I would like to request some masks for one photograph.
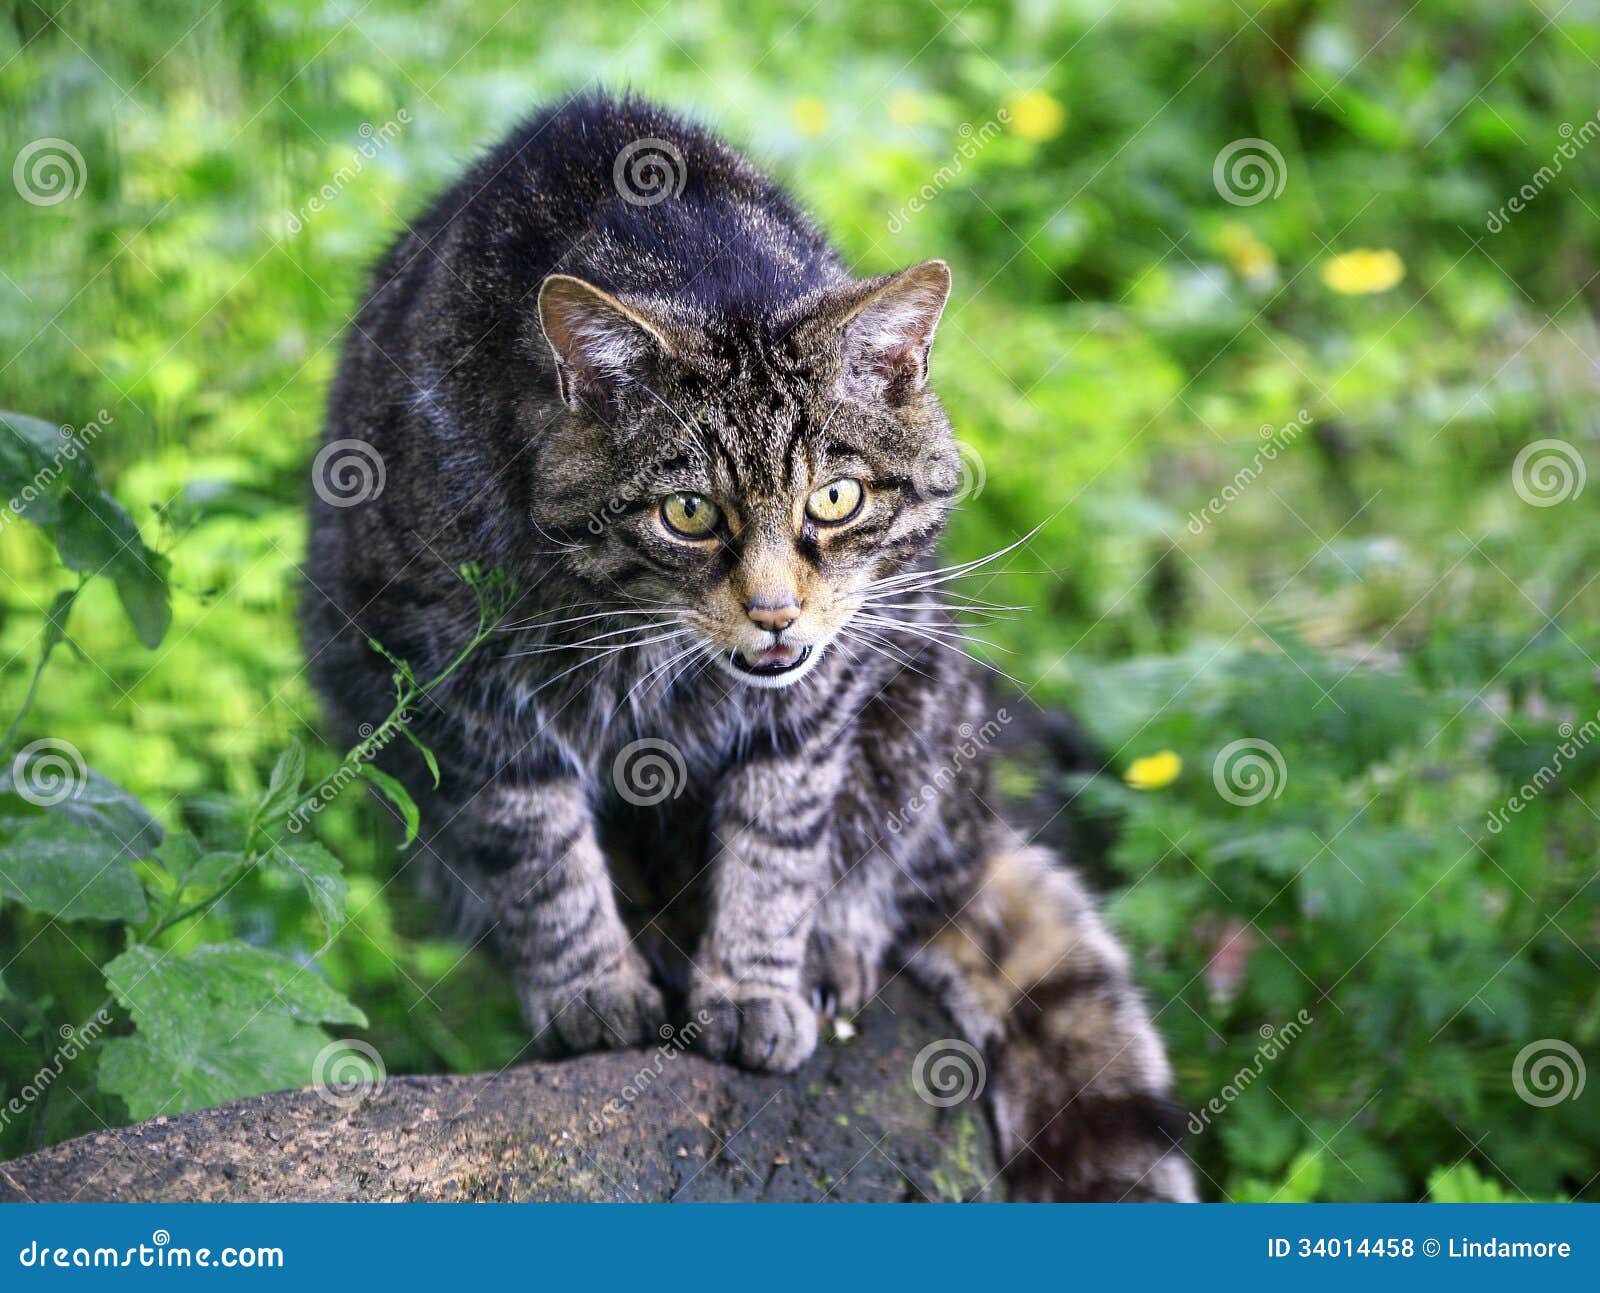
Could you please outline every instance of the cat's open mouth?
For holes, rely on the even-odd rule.
[[[799,648],[779,645],[769,648],[750,657],[741,650],[732,653],[731,664],[739,672],[760,678],[775,678],[803,669],[811,654],[811,646]]]

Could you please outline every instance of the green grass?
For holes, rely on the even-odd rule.
[[[293,625],[307,467],[342,332],[369,264],[402,221],[529,105],[597,82],[635,87],[712,118],[794,185],[865,275],[938,254],[955,267],[957,291],[935,351],[935,380],[982,475],[952,527],[952,555],[978,556],[1043,523],[1036,538],[968,591],[1032,609],[986,634],[1012,653],[993,656],[1042,706],[1071,705],[1125,773],[1134,760],[1171,750],[1182,769],[1168,785],[1137,791],[1112,774],[1060,790],[1120,823],[1113,916],[1134,945],[1190,1108],[1205,1106],[1300,1009],[1314,1020],[1192,1144],[1213,1197],[1416,1198],[1457,1163],[1509,1195],[1600,1197],[1599,1076],[1580,1099],[1539,1107],[1517,1097],[1511,1070],[1525,1045],[1557,1038],[1594,1063],[1600,1031],[1600,752],[1581,733],[1600,705],[1600,483],[1552,506],[1531,506],[1515,488],[1517,454],[1540,439],[1600,472],[1594,417],[1600,148],[1589,145],[1600,23],[1573,14],[1423,1],[1397,24],[1390,6],[1174,2],[1153,7],[760,5],[593,3],[560,11],[498,3],[9,4],[0,20],[0,162],[42,137],[67,140],[81,157],[82,193],[49,206],[1,190],[0,406],[76,427],[108,412],[93,449],[103,480],[172,563],[174,626],[154,651],[137,645],[108,586],[89,585],[71,622],[83,658],[54,657],[20,736],[66,739],[174,826],[263,792],[276,755],[298,735],[328,771]],[[364,1011],[390,1071],[496,1068],[515,1057],[523,1036],[508,989],[480,954],[441,940],[393,864],[375,809],[350,795],[317,819],[318,834],[348,865],[352,924],[317,963]],[[97,966],[122,948],[115,928],[55,923],[10,905],[0,912],[0,1077],[10,1095],[50,1058],[59,1025],[89,1018],[105,993]],[[53,594],[70,583],[30,525],[0,529],[0,719],[19,708]],[[177,939],[183,946],[230,937],[311,957],[322,933],[292,889],[255,875]],[[84,1060],[0,1134],[4,1154],[127,1118]],[[1242,138],[1267,139],[1282,158],[1282,191],[1250,206],[1224,201],[1212,175],[1220,151]],[[1243,806],[1218,793],[1213,763],[1239,739],[1271,744],[1277,795]],[[1387,291],[1344,295],[1323,279],[1330,260],[1359,248],[1395,252],[1405,272]],[[1487,823],[1567,740],[1560,773],[1498,832]],[[1489,217],[1527,184],[1536,194],[1492,234]],[[1239,496],[1191,523],[1244,470]]]

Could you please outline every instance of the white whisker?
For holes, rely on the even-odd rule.
[[[504,658],[517,658],[526,656],[546,654],[556,651],[585,649],[594,651],[603,655],[646,646],[680,637],[690,631],[681,628],[669,633],[637,641],[629,641],[602,646],[586,647],[581,644],[573,647],[561,646],[547,646],[524,651],[508,653]]]
[[[512,631],[527,632],[532,630],[553,628],[601,619],[630,616],[659,616],[662,612],[656,609],[630,611],[626,610],[601,612],[541,623],[533,622],[523,622],[511,625],[502,625],[497,631],[507,632]]]
[[[1014,551],[1035,536],[1044,527],[1042,523],[1012,543],[983,557],[927,571],[914,571],[871,582],[858,591],[865,592],[875,592],[914,584],[920,587],[931,587],[949,580],[962,577]]]

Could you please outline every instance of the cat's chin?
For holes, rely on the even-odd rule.
[[[822,654],[824,644],[804,647],[795,660],[777,667],[751,665],[738,653],[719,653],[716,659],[724,672],[744,685],[764,689],[779,689],[793,685],[810,672]]]

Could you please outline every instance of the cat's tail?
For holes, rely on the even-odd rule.
[[[981,1057],[1009,1194],[1020,1201],[1195,1201],[1193,1170],[1180,1145],[1184,1116],[1172,1099],[1173,1072],[1131,974],[1127,953],[1106,928],[1088,891],[1045,849],[1022,842],[1009,828],[997,827],[983,882],[956,920],[913,957],[908,968],[943,1000]]]

